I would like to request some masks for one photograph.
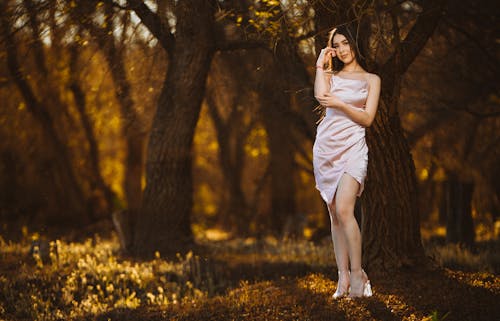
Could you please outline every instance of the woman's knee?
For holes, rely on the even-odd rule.
[[[349,204],[346,204],[338,203],[336,209],[336,215],[337,217],[339,222],[343,224],[354,217],[354,207]]]

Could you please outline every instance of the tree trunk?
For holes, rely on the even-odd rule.
[[[271,178],[271,212],[268,222],[262,222],[275,233],[280,234],[283,230],[287,217],[294,215],[296,210],[295,195],[295,150],[291,140],[291,126],[284,116],[289,113],[290,103],[290,97],[286,91],[286,79],[278,76],[279,74],[271,65],[265,73],[260,85],[261,107],[259,112],[268,137],[269,153],[269,167]]]
[[[271,213],[268,224],[272,232],[279,234],[283,231],[284,225],[287,217],[294,216],[296,211],[295,192],[295,159],[294,157],[295,151],[290,141],[290,128],[287,124],[283,124],[280,120],[283,119],[281,113],[284,109],[278,107],[276,101],[266,103],[262,107],[263,122],[268,136],[269,152],[269,166],[271,177]]]
[[[91,18],[94,13],[94,7],[81,4],[76,7],[70,12],[75,20],[84,26],[96,40],[105,58],[115,86],[115,96],[120,106],[121,115],[123,120],[122,131],[126,144],[125,174],[124,183],[125,198],[127,203],[128,214],[133,225],[134,215],[140,207],[142,194],[143,153],[145,137],[144,129],[140,121],[139,116],[134,108],[135,103],[132,97],[131,86],[127,76],[124,58],[124,49],[118,46],[113,32],[115,25],[116,16],[113,10],[111,3],[105,2],[105,28],[100,28],[93,23]]]
[[[27,108],[34,118],[40,124],[49,144],[49,151],[54,157],[52,163],[56,169],[62,183],[61,188],[65,188],[60,193],[65,196],[58,200],[60,208],[64,209],[55,214],[58,223],[78,223],[76,224],[88,223],[91,217],[88,208],[85,196],[75,174],[73,166],[71,162],[69,150],[56,130],[53,119],[46,106],[37,99],[34,92],[22,70],[18,60],[18,56],[17,49],[8,14],[5,14],[7,8],[5,3],[0,2],[0,11],[5,13],[0,16],[0,30],[4,36],[7,56],[7,67],[13,80],[25,101]]]
[[[438,186],[433,178],[437,169],[438,169],[438,165],[432,158],[430,167],[427,173],[427,178],[418,184],[419,205],[421,222],[422,221],[436,220],[436,217],[432,217],[432,213],[439,205],[436,206],[437,194],[438,196],[437,186]],[[435,152],[435,148],[433,146],[430,153]]]
[[[122,121],[122,126],[121,130],[126,143],[124,180],[123,185],[127,209],[122,214],[127,223],[120,227],[124,232],[122,241],[128,248],[131,244],[132,240],[132,232],[131,228],[135,223],[137,219],[137,214],[141,206],[142,192],[142,183],[144,159],[144,153],[145,133],[137,113],[134,108],[135,104],[132,97],[131,87],[126,74],[124,60],[121,52],[118,52],[113,43],[115,41],[114,37],[108,37],[107,46],[109,47],[103,51],[110,70],[115,87],[115,95],[120,106]]]
[[[226,121],[219,112],[214,95],[216,94],[216,90],[210,90],[206,98],[208,109],[216,131],[217,140],[219,147],[219,161],[223,174],[225,186],[229,194],[226,200],[225,208],[221,210],[218,220],[221,227],[239,234],[248,232],[249,209],[245,197],[242,184],[242,180],[245,154],[244,149],[245,140],[250,129],[245,126],[243,120],[243,111],[238,109],[239,99],[230,99],[229,105],[225,108],[232,108]],[[238,83],[238,89],[233,89],[239,96],[241,93],[241,88]],[[231,77],[234,82],[239,81]],[[225,93],[225,95],[231,95],[231,93]]]
[[[151,256],[156,250],[167,255],[182,251],[186,245],[192,245],[193,237],[190,225],[190,216],[193,202],[192,195],[192,146],[194,133],[204,95],[206,79],[214,51],[213,12],[215,5],[210,1],[179,1],[176,6],[176,15],[177,21],[175,42],[170,57],[169,66],[159,100],[156,113],[154,117],[148,149],[146,167],[146,185],[141,206],[134,230],[132,253],[141,256]]]
[[[93,212],[102,214],[98,216],[104,217],[109,216],[113,208],[113,203],[116,196],[109,186],[105,182],[100,170],[100,159],[98,145],[97,141],[91,121],[87,112],[87,107],[86,96],[79,83],[78,75],[81,73],[78,67],[79,45],[73,45],[69,47],[70,53],[70,82],[69,86],[74,98],[76,107],[80,117],[85,137],[89,146],[89,155],[91,176],[90,180]],[[105,204],[101,204],[101,197],[105,200]]]
[[[367,269],[391,269],[396,267],[411,266],[424,256],[423,248],[421,244],[417,194],[417,185],[414,165],[410,150],[403,133],[399,116],[397,113],[390,115],[384,101],[380,100],[378,114],[372,127],[368,129],[366,137],[369,148],[369,157],[366,187],[362,199],[363,216],[361,225],[363,242],[363,261]]]
[[[145,135],[144,129],[141,124],[139,116],[134,108],[135,103],[132,97],[131,87],[127,76],[124,58],[123,48],[118,48],[115,43],[115,38],[112,33],[115,28],[114,19],[115,19],[113,9],[109,3],[105,3],[107,24],[105,30],[105,48],[104,53],[116,88],[115,95],[120,105],[123,122],[122,130],[123,134],[126,139],[126,149],[125,171],[124,188],[128,209],[133,217],[134,213],[140,208],[142,194],[143,154]],[[132,224],[134,220],[132,216]]]
[[[20,166],[17,154],[9,148],[0,150],[0,220],[3,222],[7,222],[14,221],[19,214],[19,206],[18,193],[20,193],[20,185],[18,181],[19,169]]]
[[[366,267],[372,269],[390,270],[401,267],[423,265],[427,262],[421,241],[416,177],[414,163],[402,128],[398,110],[398,104],[402,77],[434,32],[441,18],[445,1],[431,1],[427,0],[422,2],[423,10],[404,39],[400,39],[398,26],[394,24],[395,50],[378,72],[382,80],[382,88],[378,111],[372,127],[368,129],[366,137],[369,150],[368,177],[362,205],[363,209],[362,235],[363,239],[363,260]],[[392,20],[397,23],[397,16]]]
[[[461,181],[457,176],[452,174],[444,184],[444,198],[447,222],[446,227],[446,242],[453,243],[462,244],[470,248],[473,248],[475,235],[471,206],[474,184]]]

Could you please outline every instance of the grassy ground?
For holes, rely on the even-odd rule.
[[[54,241],[46,240],[35,234],[24,231],[24,237],[15,242],[0,240],[0,319],[7,320],[243,320],[472,320],[498,320],[500,313],[500,283],[498,260],[498,242],[481,243],[475,254],[458,247],[434,242],[427,243],[426,250],[441,267],[433,270],[417,271],[402,271],[390,276],[371,276],[374,292],[374,297],[354,300],[344,299],[335,301],[331,298],[336,286],[336,273],[330,241],[326,239],[322,244],[314,244],[304,240],[244,239],[216,242],[204,240],[203,244],[209,250],[202,257],[189,253],[170,260],[163,259],[160,254],[152,261],[136,261],[120,256],[118,242],[114,236],[103,238],[95,236],[82,242]]]

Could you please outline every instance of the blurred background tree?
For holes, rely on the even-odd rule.
[[[469,1],[447,7],[445,15],[435,34],[410,69],[404,80],[401,100],[407,106],[402,116],[415,157],[420,189],[420,210],[423,220],[431,224],[446,224],[448,241],[474,246],[475,234],[474,222],[479,225],[493,227],[499,213],[498,160],[500,150],[498,142],[499,136],[495,129],[499,124],[500,112],[498,102],[499,83],[497,75],[499,70],[498,57],[498,45],[495,41],[494,12],[498,12],[498,6],[492,1]]]
[[[0,213],[4,228],[18,224],[67,228],[115,220],[124,248],[136,255],[147,256],[157,251],[176,254],[215,227],[233,236],[299,236],[316,240],[328,235],[329,224],[324,205],[314,187],[311,154],[317,117],[312,111],[316,105],[312,83],[316,54],[326,43],[326,33],[337,24],[350,23],[357,27],[361,46],[366,46],[368,68],[382,77],[383,89],[377,118],[366,134],[370,150],[369,175],[361,203],[365,261],[373,268],[391,268],[422,263],[421,228],[445,227],[447,241],[474,245],[479,227],[492,231],[499,212],[498,81],[498,48],[494,13],[498,11],[494,2],[398,1],[202,1],[98,1],[13,0],[1,2],[0,77],[1,110]]]

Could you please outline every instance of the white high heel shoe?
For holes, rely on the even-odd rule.
[[[373,294],[370,281],[365,271],[363,270],[362,269],[363,274],[366,278],[367,280],[364,285],[363,288],[363,297],[371,297]]]
[[[362,274],[366,279],[366,280],[363,285],[362,292],[361,290],[361,295],[358,296],[358,295],[353,296],[351,295],[352,293],[349,294],[349,298],[364,297],[371,297],[373,294],[370,281],[365,271],[363,270],[362,269]]]
[[[363,292],[363,297],[371,297],[373,294],[371,287],[370,281],[368,280],[367,280],[364,285]]]
[[[335,292],[332,297],[334,298],[332,299],[338,299],[347,296],[349,291],[350,291],[350,286],[348,285],[346,290],[344,287],[344,289],[340,287],[340,276],[341,274],[339,270],[338,272],[338,276],[339,274],[337,288]],[[350,271],[346,272],[350,275]]]

